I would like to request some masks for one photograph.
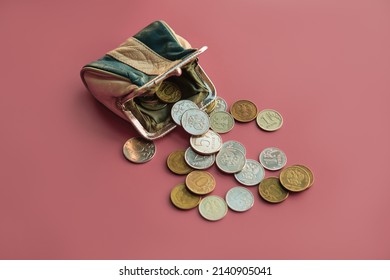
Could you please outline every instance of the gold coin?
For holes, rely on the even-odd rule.
[[[255,119],[257,115],[257,109],[256,105],[252,102],[247,100],[239,100],[232,104],[230,111],[234,118],[236,120],[240,122],[249,122]]]
[[[170,196],[171,201],[177,208],[185,210],[194,208],[200,203],[201,199],[202,198],[198,195],[194,194],[189,191],[184,183],[181,183],[173,188],[171,191]]]
[[[167,161],[167,165],[170,170],[174,173],[178,175],[185,175],[194,170],[186,163],[184,155],[185,155],[185,151],[184,150],[180,150],[178,151],[173,152],[168,156]]]
[[[193,171],[187,175],[186,180],[185,182],[188,189],[192,192],[196,194],[203,195],[210,193],[214,190],[216,183],[215,179],[214,178],[209,172],[203,171]]]
[[[296,166],[298,166],[302,168],[308,173],[309,177],[309,187],[311,187],[313,185],[314,181],[314,175],[312,171],[306,166],[305,165],[301,165],[297,164]]]
[[[181,96],[181,92],[178,86],[174,83],[168,81],[164,81],[157,90],[156,93],[157,97],[162,101],[166,103],[174,103],[180,100]]]
[[[290,191],[295,192],[299,192],[304,190],[308,188],[310,184],[310,177],[308,172],[303,168],[299,166],[295,165],[284,168],[280,174],[280,181],[284,188],[285,188]]]
[[[275,177],[269,177],[267,178],[262,180],[262,181],[259,185],[258,190],[261,197],[265,200],[272,203],[279,203],[285,200],[289,196],[289,192],[282,186],[279,180],[279,178]]]

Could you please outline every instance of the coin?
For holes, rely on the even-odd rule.
[[[156,150],[156,148],[153,142],[145,139],[141,137],[135,137],[128,139],[125,143],[123,147],[123,153],[126,158],[127,159],[132,162],[137,163],[143,163],[148,161],[152,159],[155,154]]]
[[[303,168],[299,166],[295,165],[296,166],[290,166],[283,169],[280,174],[280,181],[284,188],[285,188],[290,191],[295,192],[299,192],[304,190],[308,188],[310,184],[310,177],[307,171]]]
[[[166,103],[174,103],[180,100],[182,94],[181,93],[180,89],[175,83],[167,81],[163,81],[161,85],[159,87],[156,92],[156,96],[162,101]]]
[[[287,161],[287,158],[284,152],[278,148],[274,147],[270,147],[265,149],[261,152],[259,156],[259,160],[263,167],[269,170],[274,171],[279,170],[285,166]]]
[[[271,109],[265,109],[258,113],[256,120],[257,123],[260,128],[266,131],[273,131],[277,130],[281,127],[283,123],[283,119],[280,113],[275,110]]]
[[[215,98],[207,107],[206,105],[205,112],[208,114],[210,114],[215,110],[217,103]]]
[[[174,173],[180,175],[185,175],[189,173],[194,170],[186,163],[184,156],[186,151],[182,150],[178,150],[180,151],[175,151],[170,154],[167,159],[167,165],[170,170]]]
[[[254,197],[251,191],[250,191],[244,187],[237,186],[232,188],[227,192],[226,197],[226,202],[229,208],[235,211],[239,212],[243,212],[248,210],[253,206],[254,202]]]
[[[228,173],[236,173],[242,170],[244,166],[246,161],[245,156],[240,150],[233,148],[224,148],[219,151],[219,152],[216,157],[216,163],[218,168],[222,171]]]
[[[246,186],[252,186],[257,185],[263,180],[265,173],[263,166],[257,161],[251,159],[247,159],[245,164],[243,168],[240,172],[234,174],[234,176],[238,182]]]
[[[307,166],[303,165],[296,165],[299,166],[305,170],[309,175],[310,180],[309,187],[311,187],[313,185],[314,181],[314,175],[313,173]]]
[[[234,125],[235,122],[233,117],[230,113],[223,111],[215,111],[217,112],[213,112],[210,116],[210,128],[214,131],[220,133],[226,133],[233,129]]]
[[[215,112],[218,111],[227,111],[228,106],[226,101],[222,98],[218,96],[216,99],[216,106],[214,110]]]
[[[227,213],[228,209],[227,205],[225,201],[222,197],[214,195],[211,195],[204,197],[201,201],[198,207],[201,216],[206,219],[210,221],[216,221],[221,219],[225,217]]]
[[[269,177],[267,178],[262,180],[262,182],[260,183],[258,188],[260,196],[265,200],[272,203],[279,203],[283,201],[288,197],[289,193],[281,184],[278,177]]]
[[[222,146],[222,148],[234,148],[240,150],[244,155],[245,157],[246,153],[246,150],[244,146],[244,145],[237,141],[231,140],[224,142]]]
[[[202,135],[208,131],[209,129],[209,118],[207,114],[203,111],[199,109],[189,109],[183,113],[181,120],[181,124],[184,130],[190,134],[193,135]]]
[[[171,190],[170,197],[171,201],[177,208],[185,210],[195,208],[200,203],[201,197],[201,196],[191,193],[187,188],[185,184],[186,183],[182,183],[177,185]]]
[[[188,174],[186,178],[185,183],[188,189],[192,192],[199,195],[204,195],[209,193],[213,191],[217,182],[215,180],[211,173],[204,171],[193,171]]]
[[[184,112],[189,109],[198,109],[198,107],[193,101],[187,100],[180,100],[173,105],[171,109],[171,115],[172,119],[177,125],[181,125],[181,119]]]
[[[202,170],[206,169],[210,167],[214,164],[216,158],[214,154],[208,155],[201,155],[197,153],[190,147],[186,149],[185,156],[185,160],[187,164],[191,167],[195,169]]]
[[[232,104],[230,111],[234,118],[236,120],[240,122],[249,122],[255,119],[257,115],[257,109],[256,105],[252,102],[247,100],[239,100]]]
[[[190,139],[190,144],[193,149],[197,152],[201,154],[206,155],[212,154],[217,152],[221,149],[222,145],[222,140],[221,136],[217,133],[211,130],[200,136],[191,136]]]

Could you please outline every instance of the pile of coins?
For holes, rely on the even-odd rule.
[[[218,96],[215,101],[204,110],[200,110],[196,104],[189,100],[180,100],[172,105],[171,116],[173,121],[191,135],[189,146],[186,150],[173,151],[167,158],[167,165],[170,171],[178,175],[186,175],[185,181],[176,186],[171,190],[170,197],[172,202],[177,208],[186,210],[198,207],[200,215],[207,220],[214,221],[222,219],[227,213],[229,208],[234,211],[241,212],[249,210],[254,204],[253,194],[245,187],[258,185],[259,195],[266,201],[272,203],[279,203],[285,200],[291,192],[300,192],[309,188],[314,182],[313,174],[309,168],[302,165],[294,165],[286,167],[287,157],[281,149],[274,147],[268,147],[260,152],[259,160],[247,159],[245,147],[239,142],[231,140],[223,143],[220,134],[228,132],[232,130],[236,121],[246,123],[256,119],[257,124],[263,131],[276,131],[283,125],[283,119],[280,113],[271,109],[266,109],[258,112],[257,107],[253,102],[246,100],[236,101],[227,113],[227,102]],[[123,151],[126,158],[132,162],[141,163],[151,160],[157,149],[153,142],[140,138],[130,138],[123,147]],[[222,171],[227,174],[232,174],[237,181],[244,186],[236,186],[227,191],[225,198],[215,195],[210,195],[216,187],[216,181],[212,174],[204,170],[211,167],[214,163]],[[271,177],[265,178],[265,169],[272,171],[282,170],[279,177]]]

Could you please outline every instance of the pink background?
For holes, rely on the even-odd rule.
[[[390,186],[389,182],[390,132],[390,2],[385,0],[336,0],[318,1],[304,0],[178,1],[4,1],[0,3],[1,68],[0,121],[1,134],[0,157],[0,259],[390,259]],[[180,128],[157,142],[157,154],[150,163],[139,165],[131,164],[122,156],[122,146],[127,139],[137,135],[131,125],[122,120],[95,101],[82,84],[78,73],[83,65],[100,57],[151,22],[160,19],[164,20],[195,47],[208,46],[207,52],[201,56],[200,63],[214,83],[219,94],[230,104],[239,99],[253,100],[259,109],[274,108],[284,116],[284,127],[275,133],[266,133],[257,128],[256,123],[237,124],[231,133],[223,135],[224,140],[238,140],[245,144],[248,158],[256,159],[263,148],[274,145],[287,153],[288,164],[307,164],[315,174],[315,185],[306,192],[292,195],[283,203],[273,206],[260,199],[255,186],[250,188],[256,198],[253,208],[245,213],[229,212],[223,221],[209,222],[201,218],[197,210],[181,211],[174,208],[169,201],[170,188],[185,180],[183,176],[174,176],[166,167],[166,157],[173,151],[187,148],[189,138]],[[224,196],[229,188],[238,185],[233,176],[223,174],[214,166],[209,171],[216,177],[217,185],[214,194]],[[266,176],[278,175],[280,172],[267,172]]]

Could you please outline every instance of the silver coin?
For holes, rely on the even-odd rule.
[[[228,106],[226,101],[222,98],[218,96],[216,99],[216,106],[214,110],[213,110],[214,112],[221,111],[227,111]]]
[[[227,205],[225,201],[222,197],[214,195],[211,195],[204,197],[201,201],[198,207],[200,215],[204,218],[210,221],[216,221],[221,219],[225,217],[227,213],[228,209]]]
[[[216,158],[214,154],[208,155],[201,155],[197,153],[190,147],[189,146],[185,152],[185,160],[187,164],[191,167],[195,169],[202,170],[206,169],[210,167],[214,164]]]
[[[244,187],[237,186],[230,189],[226,194],[226,201],[229,208],[235,211],[239,212],[243,212],[248,210],[253,206],[254,202],[254,197],[251,191],[250,191]]]
[[[209,129],[209,118],[206,112],[203,111],[199,109],[189,109],[184,112],[181,119],[181,124],[184,130],[190,134],[193,135],[202,135],[208,131]]]
[[[171,109],[171,115],[172,119],[177,125],[181,125],[181,120],[183,113],[189,109],[198,109],[198,107],[193,101],[187,100],[180,100],[173,105]]]
[[[222,148],[234,148],[240,150],[245,156],[246,154],[246,147],[245,149],[244,145],[237,141],[231,140],[224,142]]]
[[[221,149],[222,145],[222,140],[221,136],[217,133],[211,130],[200,136],[191,136],[190,139],[190,144],[193,149],[198,153],[205,155],[208,155],[216,153]]]
[[[133,137],[126,141],[124,145],[123,146],[123,153],[126,158],[127,159],[132,162],[137,163],[142,163],[146,162],[150,160],[154,157],[156,151],[156,147],[153,142],[145,139],[141,137]]]
[[[233,129],[235,122],[233,117],[230,113],[223,111],[214,111],[210,116],[210,128],[214,131],[220,133],[226,133]]]
[[[240,172],[243,168],[245,164],[246,161],[245,156],[240,150],[233,148],[222,148],[218,153],[216,157],[216,163],[218,168],[222,171],[226,173],[235,173]]]
[[[263,167],[258,161],[250,159],[247,159],[245,164],[243,168],[240,172],[234,174],[234,176],[238,182],[246,186],[251,186],[258,185],[263,179],[265,175],[265,172]]]
[[[274,147],[270,147],[265,149],[261,152],[259,156],[259,160],[263,167],[266,169],[273,171],[279,170],[285,166],[287,162],[287,158],[284,152],[278,148]]]

